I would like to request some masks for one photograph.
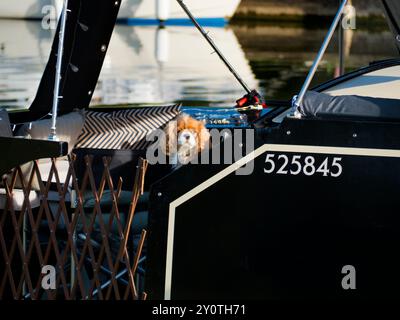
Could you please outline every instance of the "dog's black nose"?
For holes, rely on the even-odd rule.
[[[188,134],[184,135],[184,138],[187,140],[191,139],[190,138],[190,136],[191,135]]]

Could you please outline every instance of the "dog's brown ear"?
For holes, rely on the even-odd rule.
[[[187,125],[190,120],[191,119],[189,115],[184,113],[181,113],[176,119],[176,131],[179,132],[183,130],[187,127]]]
[[[164,154],[168,155],[168,156],[176,152],[177,148],[177,120],[171,120],[166,126],[164,130],[164,135],[160,138],[159,143],[160,147]]]

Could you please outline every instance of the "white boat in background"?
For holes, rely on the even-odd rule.
[[[144,104],[164,104],[179,101],[199,101],[198,105],[209,102],[214,106],[230,106],[235,104],[231,97],[239,97],[244,94],[242,88],[215,54],[211,55],[211,50],[195,28],[176,26],[161,28],[153,26],[132,26],[120,25],[115,29],[91,105]],[[51,30],[43,30],[39,21],[0,20],[0,106],[23,109],[28,108],[34,98],[47,62],[54,35]],[[258,84],[242,49],[233,31],[227,28],[208,28],[213,38],[248,84],[256,89]]]
[[[119,20],[129,24],[151,24],[158,23],[162,20],[169,24],[187,24],[189,20],[176,0],[122,0],[119,16]],[[225,24],[234,14],[241,1],[242,0],[186,0],[185,2],[190,8],[194,15],[198,18],[200,23],[211,26],[212,25],[216,26]],[[63,0],[0,0],[0,18],[27,19],[41,19],[50,13],[48,5],[55,7],[55,15],[61,11]]]

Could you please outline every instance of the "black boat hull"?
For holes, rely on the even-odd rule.
[[[400,199],[397,195],[400,186],[400,140],[394,138],[400,135],[400,125],[391,123],[286,119],[278,129],[258,131],[255,152],[246,157],[250,164],[254,162],[254,172],[249,175],[235,175],[235,167],[227,165],[193,165],[185,166],[153,185],[150,201],[150,229],[146,286],[151,299],[339,299],[398,298],[400,263],[397,252],[400,242],[400,218],[398,211]],[[277,168],[272,170],[271,158]],[[349,289],[346,283],[356,287]],[[284,167],[286,156],[289,163]]]

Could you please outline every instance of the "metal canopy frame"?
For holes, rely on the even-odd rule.
[[[326,37],[325,37],[324,41],[312,66],[305,81],[299,94],[294,100],[293,107],[296,108],[302,105],[305,95],[310,86],[313,79],[320,63],[328,47],[338,25],[342,18],[342,15],[349,0],[343,0],[335,17]]]

